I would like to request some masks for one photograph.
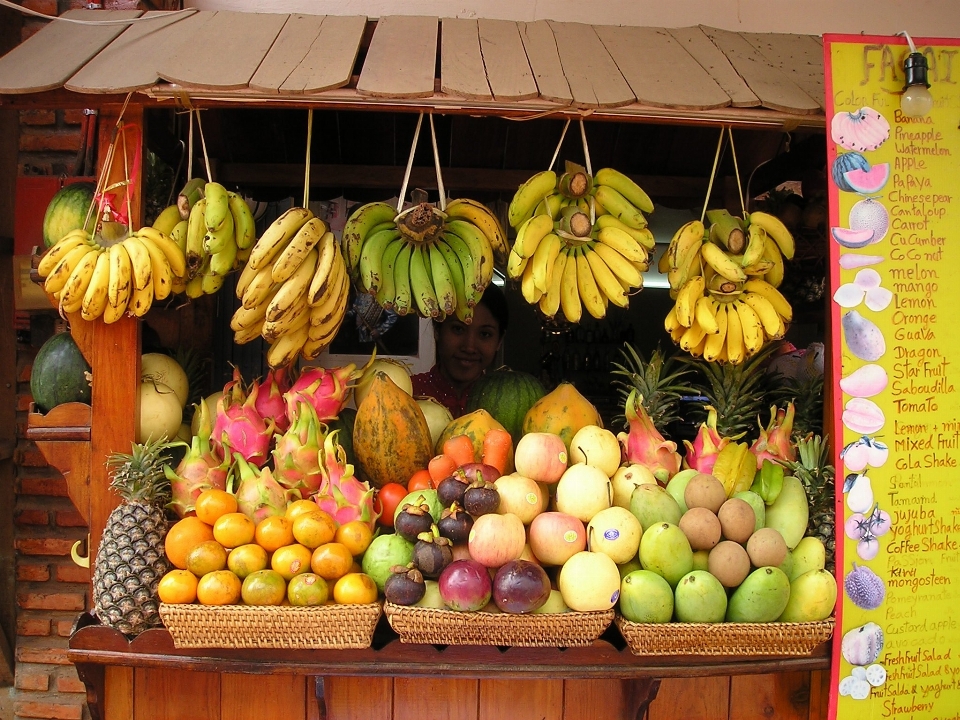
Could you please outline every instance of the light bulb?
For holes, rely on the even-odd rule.
[[[903,115],[907,117],[923,117],[927,115],[933,107],[933,97],[929,90],[923,85],[911,85],[902,93],[900,104]]]

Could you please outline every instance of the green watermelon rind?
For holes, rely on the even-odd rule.
[[[854,192],[865,195],[871,195],[880,192],[889,179],[890,167],[889,163],[880,163],[871,166],[870,170],[855,169],[843,172],[844,180]]]
[[[69,402],[91,403],[91,389],[85,373],[90,371],[90,367],[69,332],[62,332],[54,335],[43,344],[35,357],[31,371],[30,386],[35,406],[44,414],[59,405]]]
[[[42,236],[45,247],[50,247],[68,233],[83,226],[93,200],[95,188],[95,184],[91,182],[76,182],[65,186],[58,191],[51,200],[45,212],[42,227]],[[86,224],[86,229],[92,233],[96,220],[95,213],[91,213],[90,219]]]
[[[541,382],[532,374],[504,367],[487,373],[476,381],[470,392],[466,407],[467,413],[480,409],[487,410],[511,435],[515,445],[522,435],[523,419],[531,406],[546,394]]]

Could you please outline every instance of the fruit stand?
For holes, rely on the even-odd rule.
[[[597,633],[597,638],[556,648],[404,642],[403,633],[380,618],[368,647],[327,649],[183,646],[166,627],[148,629],[131,638],[84,613],[73,631],[68,655],[86,686],[91,713],[96,717],[176,717],[187,708],[204,707],[211,716],[406,718],[423,712],[423,697],[430,697],[430,713],[445,717],[478,717],[496,717],[507,708],[519,717],[644,717],[662,687],[674,706],[691,708],[690,717],[715,717],[720,705],[731,717],[788,712],[797,717],[822,717],[826,711],[825,671],[830,667],[829,632],[809,638],[801,651],[786,648],[781,637],[764,646],[696,653],[633,652],[614,624]],[[141,327],[139,317],[123,316],[109,322],[75,320],[70,329],[95,378],[110,377],[110,382],[93,382],[90,411],[69,406],[30,415],[27,435],[68,479],[70,497],[89,524],[91,561],[117,500],[108,490],[111,472],[102,461],[138,437]],[[169,107],[182,97],[113,96],[99,100],[101,167],[117,168],[106,154],[114,145],[114,124],[122,122],[142,129],[150,107]],[[677,344],[707,342],[692,308],[712,289],[705,278],[687,285],[677,299],[672,336]],[[759,350],[766,337],[757,329],[752,341],[746,333],[736,364]],[[32,101],[42,103],[87,103],[61,91]],[[134,182],[129,208],[131,218],[141,216],[141,187]],[[606,301],[592,301],[581,287],[579,300],[586,312],[600,312]],[[573,301],[556,290],[550,301],[570,317]],[[508,278],[527,283],[522,268],[508,265],[505,247],[503,261]],[[770,339],[783,331],[783,313],[765,327]],[[688,255],[670,268],[696,278]],[[528,112],[528,107],[486,108],[489,115]],[[136,153],[136,135],[126,134],[119,139],[120,146]],[[289,350],[267,355],[270,366],[282,366]],[[359,253],[347,266],[363,278],[363,261]],[[755,213],[755,231],[776,235],[776,227],[761,231],[761,213]],[[737,322],[745,315],[725,310],[722,322]],[[202,323],[225,322],[199,313],[189,319]],[[704,260],[729,271],[726,256]],[[706,233],[702,225],[689,235],[701,243]],[[712,120],[716,123],[736,124],[736,114]],[[91,63],[87,82],[102,82]],[[367,44],[368,62],[382,46]],[[98,412],[97,408],[130,408],[129,412]],[[684,332],[692,327],[699,338],[683,340]],[[795,116],[807,122],[812,105]],[[689,687],[696,687],[702,698],[689,698]],[[370,111],[397,107],[371,104]],[[204,100],[208,107],[217,108],[216,98]],[[367,459],[367,472],[372,475],[373,459]],[[330,108],[348,101],[333,98]],[[753,251],[759,262],[762,241]],[[262,100],[243,101],[255,108]],[[414,102],[403,110],[421,110]],[[419,309],[429,315],[429,304]]]

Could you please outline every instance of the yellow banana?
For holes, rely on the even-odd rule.
[[[191,208],[188,220],[186,247],[186,257],[187,275],[192,278],[198,274],[206,258],[203,246],[203,241],[206,230],[204,223],[204,217],[205,199],[201,199]]]
[[[717,333],[708,334],[702,355],[705,361],[710,362],[715,362],[719,360],[726,344],[727,322],[727,314],[725,308],[714,301],[710,301],[714,303],[714,309],[717,326]]]
[[[576,248],[567,248],[563,251],[568,255],[562,276],[560,294],[560,306],[566,319],[572,323],[579,323],[582,316],[582,303],[577,284],[577,273],[576,256],[580,251]]]
[[[145,227],[138,230],[137,234],[141,240],[153,244],[160,249],[169,263],[174,276],[181,278],[185,278],[187,274],[186,256],[184,252],[172,238],[154,229]]]
[[[69,234],[48,249],[42,257],[38,265],[37,271],[41,279],[48,277],[60,261],[70,252],[81,246],[93,247],[89,236],[83,231],[76,231]]]
[[[274,259],[307,221],[315,216],[308,208],[292,207],[279,216],[264,232],[254,245],[246,264],[254,270],[258,270],[265,266],[272,264]]]
[[[611,215],[615,217],[628,226],[638,230],[647,227],[647,222],[641,211],[617,190],[607,185],[600,184],[595,187],[594,196],[596,203],[601,206]]]
[[[326,295],[331,284],[335,279],[339,280],[339,275],[346,272],[345,264],[338,245],[332,233],[328,231],[322,240],[318,252],[317,265],[307,293],[308,304],[315,305],[321,302]]]
[[[402,237],[399,228],[395,227],[379,231],[367,237],[363,244],[358,265],[358,291],[375,294],[381,283],[383,256],[385,249],[393,242]]]
[[[746,280],[746,275],[739,263],[731,257],[718,245],[712,242],[706,242],[701,245],[700,250],[703,261],[716,271],[720,275],[729,280],[737,282],[742,282]]]
[[[366,238],[378,225],[389,222],[393,223],[397,213],[395,207],[383,202],[372,202],[364,205],[356,209],[346,221],[342,234],[343,253],[349,275],[355,281],[361,249]]]
[[[763,259],[771,263],[771,267],[767,270],[763,276],[764,280],[775,288],[780,286],[783,280],[785,272],[784,261],[783,256],[777,244],[768,236],[764,248]]]
[[[252,309],[262,302],[278,284],[273,282],[270,264],[263,267],[247,285],[241,299],[242,306],[247,309]]]
[[[174,281],[174,275],[173,270],[166,256],[158,245],[138,235],[142,244],[146,249],[150,258],[153,284],[154,300],[161,301],[165,299],[171,294]]]
[[[681,324],[676,314],[676,306],[674,305],[667,314],[664,321],[664,328],[668,333],[674,343],[679,345],[680,340],[688,328]]]
[[[135,317],[143,317],[150,309],[153,303],[154,297],[154,285],[151,283],[140,289],[134,287],[128,304],[128,311]]]
[[[686,329],[680,339],[679,345],[682,350],[694,355],[694,350],[700,346],[704,339],[705,335],[704,330],[695,320],[692,325]],[[700,354],[703,354],[701,349]]]
[[[107,304],[103,314],[104,322],[110,324],[120,319],[126,310],[133,289],[132,268],[130,258],[124,246],[118,243],[110,247],[110,270],[109,274]]]
[[[169,236],[181,221],[178,205],[174,204],[164,208],[153,222],[152,227]]]
[[[316,308],[311,312],[311,321],[307,326],[307,339],[301,352],[305,358],[310,359],[322,352],[332,342],[343,322],[346,312],[346,302],[331,308],[329,315],[319,323],[313,323],[313,315]],[[344,292],[344,301],[348,294]]]
[[[556,220],[562,208],[564,207],[565,199],[560,193],[553,193],[543,198],[539,204],[534,208],[532,215],[547,214],[553,219]]]
[[[534,280],[533,265],[530,261],[525,268],[520,283],[521,294],[527,303],[533,305],[538,305],[543,293],[538,289]]]
[[[719,324],[717,318],[717,304],[709,296],[701,295],[697,301],[694,312],[696,323],[701,326],[706,334],[715,334],[719,332]]]
[[[147,286],[152,284],[152,261],[148,251],[137,235],[133,235],[121,241],[131,259],[132,275],[135,289],[141,290]]]
[[[764,247],[767,237],[766,232],[758,225],[749,225],[747,232],[747,243],[742,256],[741,265],[745,270],[755,265],[762,260],[764,252]]]
[[[228,195],[228,203],[234,226],[235,242],[239,249],[245,249],[252,248],[256,241],[256,221],[246,201],[238,194],[231,191]]]
[[[425,261],[430,263],[430,272],[440,311],[446,316],[455,314],[457,304],[457,294],[456,289],[450,268],[436,243],[434,243],[422,251],[426,254]]]
[[[205,252],[209,254],[214,254],[222,252],[230,246],[237,247],[235,235],[235,228],[232,214],[228,212],[225,219],[217,230],[206,229],[203,241],[203,247]]]
[[[311,315],[311,309],[305,300],[305,296],[302,295],[291,309],[281,318],[273,321],[266,318],[261,327],[261,334],[266,341],[271,343],[277,340],[281,335],[293,332],[308,323]]]
[[[259,334],[265,318],[266,310],[269,304],[269,299],[254,308],[248,309],[241,307],[236,309],[230,321],[230,328],[236,333],[255,326]]]
[[[695,311],[696,305],[700,297],[703,297],[705,286],[705,281],[703,276],[695,276],[687,281],[679,291],[676,300],[676,310],[678,319],[683,326],[688,328],[694,323]]]
[[[628,259],[608,244],[601,242],[597,242],[592,245],[594,251],[602,258],[604,262],[618,279],[627,285],[630,289],[642,287],[642,275],[640,270]]]
[[[546,293],[552,283],[552,274],[557,256],[561,249],[562,241],[555,233],[549,233],[538,245],[537,250],[530,260],[534,286],[542,293]]]
[[[734,365],[742,363],[745,358],[744,337],[739,315],[733,303],[727,303],[721,307],[725,313],[727,321],[726,340],[727,361]]]
[[[515,193],[508,207],[508,223],[516,229],[526,218],[532,214],[539,202],[554,191],[557,185],[557,174],[551,170],[546,170],[535,174],[521,185]]]
[[[395,282],[396,290],[394,304],[394,311],[402,316],[410,312],[413,303],[410,273],[411,258],[413,249],[413,245],[404,241],[404,245],[397,257],[395,268]]]
[[[787,331],[783,320],[769,300],[758,293],[744,292],[741,296],[741,300],[751,307],[759,318],[766,336],[771,339],[781,339]]]
[[[646,192],[634,181],[626,175],[612,168],[602,168],[596,172],[593,179],[595,184],[604,185],[616,190],[634,206],[645,213],[651,213],[655,210],[653,203]]]
[[[233,270],[237,263],[237,257],[239,250],[235,242],[231,240],[224,249],[209,256],[209,274],[221,276],[225,276]]]
[[[204,187],[204,197],[205,201],[204,219],[205,227],[212,232],[216,232],[222,229],[230,216],[229,199],[228,192],[224,186],[216,182],[207,182]]]
[[[520,278],[523,273],[525,268],[529,261],[529,258],[524,258],[515,253],[511,250],[508,256],[507,267],[507,278],[514,279]]]
[[[219,291],[224,283],[225,276],[223,275],[210,272],[201,274],[201,290],[202,294],[211,295]]]
[[[445,228],[465,242],[470,251],[470,255],[475,259],[479,274],[480,284],[485,288],[490,282],[493,276],[494,263],[492,247],[484,235],[473,224],[458,220],[452,220],[445,223]]]
[[[280,336],[268,349],[266,355],[268,365],[272,368],[286,367],[294,361],[302,349],[307,340],[308,325],[305,324],[296,330]]]
[[[589,265],[597,287],[608,300],[615,305],[622,308],[627,308],[629,304],[629,299],[618,278],[596,250],[600,243],[583,246],[583,251]]]
[[[177,245],[181,252],[185,257],[188,228],[188,220],[181,220],[171,231],[169,234],[169,238]]]
[[[321,218],[313,217],[302,226],[288,243],[279,253],[273,263],[272,270],[273,280],[278,283],[283,283],[294,274],[311,251],[321,242],[328,230],[326,223]],[[325,243],[327,247],[325,260],[328,264],[327,270],[332,259],[332,246],[333,242],[332,238]]]
[[[748,358],[761,349],[765,341],[764,330],[761,322],[755,311],[747,304],[740,299],[731,304],[738,313],[742,330],[745,353]]]
[[[96,265],[83,297],[81,308],[81,316],[84,320],[92,321],[101,316],[105,309],[107,304],[108,286],[110,270],[110,257],[108,251],[101,251],[98,255]]]
[[[757,278],[750,278],[743,286],[744,291],[748,293],[755,293],[765,298],[774,308],[779,315],[786,322],[790,322],[793,317],[793,313],[791,305],[778,289],[764,280]]]
[[[511,251],[522,257],[527,258],[533,257],[540,243],[547,235],[551,234],[554,228],[554,220],[548,215],[541,214],[533,216],[521,226]]]
[[[784,258],[790,260],[794,257],[795,251],[795,242],[793,237],[789,230],[779,218],[773,215],[760,211],[755,211],[749,214],[749,223],[759,225],[775,242]]]
[[[74,270],[87,254],[99,252],[94,247],[86,243],[75,247],[64,255],[49,274],[44,281],[44,290],[50,294],[59,292],[63,289]]]
[[[319,252],[314,248],[307,255],[295,273],[285,282],[279,283],[280,288],[271,301],[266,313],[266,320],[270,322],[276,322],[284,318],[286,314],[293,310],[301,300],[306,304],[307,292],[313,278]]]
[[[319,303],[310,308],[310,322],[309,338],[316,339],[324,336],[329,332],[329,328],[336,323],[338,314],[345,314],[348,302],[349,279],[343,266],[335,270],[329,290],[323,297]]]
[[[233,342],[238,345],[242,345],[261,338],[262,321],[258,324],[254,324],[243,328],[235,332]]]
[[[646,262],[648,258],[647,248],[639,243],[631,234],[620,228],[613,226],[601,227],[597,235],[597,240],[606,245],[633,262]]]
[[[506,234],[496,215],[483,204],[471,199],[456,199],[447,204],[445,211],[449,217],[467,220],[477,226],[487,238],[493,249],[495,262],[500,268],[505,266],[510,248]]]
[[[437,318],[440,314],[439,304],[430,274],[429,265],[429,260],[425,254],[423,245],[414,245],[411,255],[409,277],[414,301],[421,316],[427,318]]]
[[[549,319],[553,319],[560,308],[560,300],[562,283],[565,266],[569,258],[568,253],[561,250],[557,255],[554,262],[554,266],[551,276],[551,283],[548,289],[541,297],[538,302],[539,308],[544,315]]]
[[[60,292],[59,306],[67,312],[80,310],[84,296],[91,280],[99,258],[104,251],[93,250],[83,256],[73,269]]]
[[[579,248],[576,260],[577,276],[577,285],[582,305],[593,318],[602,319],[606,312],[606,305],[603,295],[598,287],[588,260],[586,256],[587,248]]]

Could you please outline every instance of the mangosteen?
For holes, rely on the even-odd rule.
[[[416,541],[421,533],[429,531],[433,521],[430,511],[430,507],[425,503],[418,505],[407,503],[402,507],[395,520],[394,526],[397,534],[412,542]]]
[[[440,536],[437,525],[432,525],[430,530],[421,533],[414,548],[414,562],[425,578],[437,579],[443,569],[453,561],[452,541],[445,537]]]
[[[500,496],[495,484],[481,479],[477,479],[469,485],[464,494],[463,504],[464,508],[474,519],[485,514],[497,512],[500,502]]]
[[[450,507],[443,510],[441,517],[437,524],[440,534],[449,539],[455,544],[467,542],[474,520],[461,506],[458,502],[453,502]]]
[[[407,566],[398,565],[391,567],[391,574],[384,583],[384,595],[387,601],[395,604],[407,606],[417,604],[423,597],[426,590],[426,585],[422,574],[412,563]]]
[[[437,487],[437,496],[438,500],[443,507],[450,507],[454,502],[462,504],[464,493],[470,483],[462,471],[456,470],[453,474],[440,481]]]

